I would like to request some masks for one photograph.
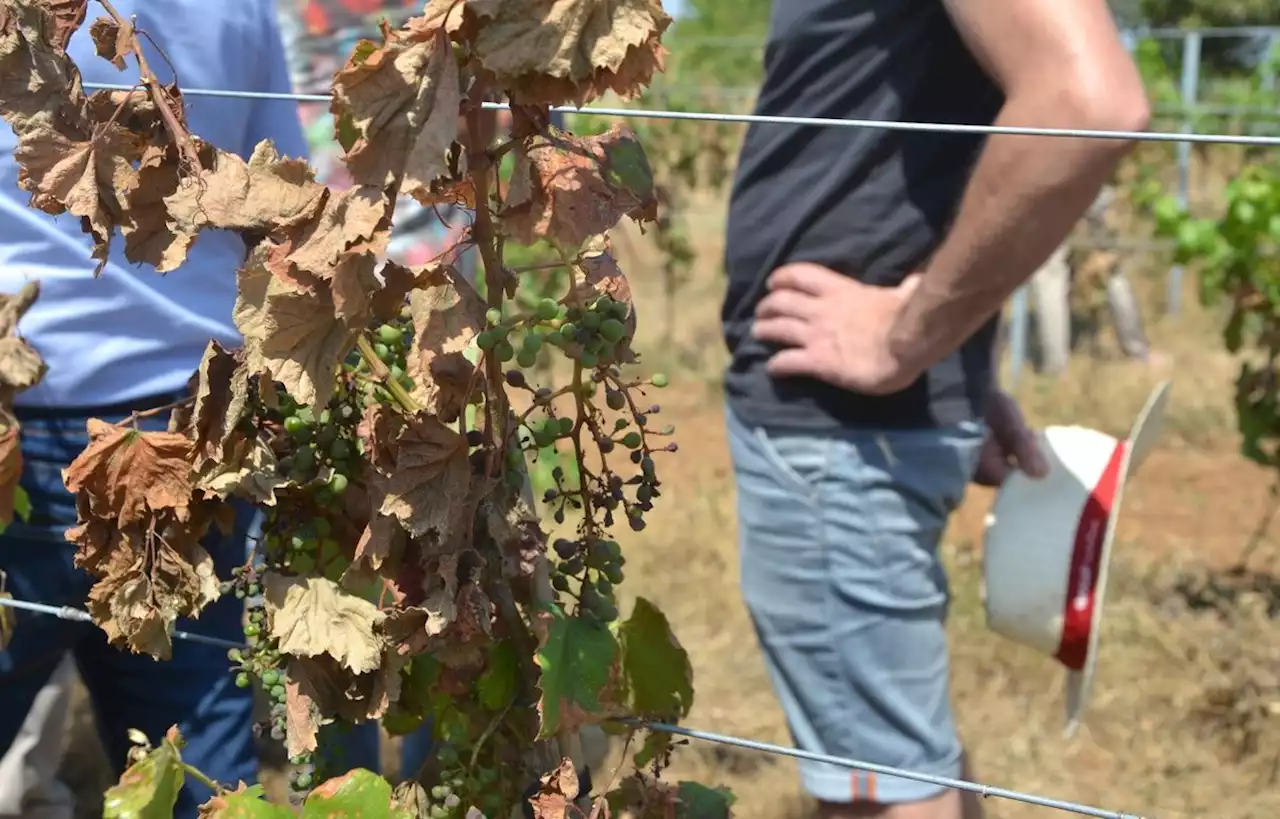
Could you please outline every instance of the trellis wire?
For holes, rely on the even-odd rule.
[[[687,737],[713,743],[861,771],[916,781],[951,789],[974,793],[985,798],[994,797],[1101,819],[1143,819],[1138,815],[1114,811],[1054,798],[870,762],[788,748],[779,745],[665,723],[629,718],[619,718],[615,722],[656,732]],[[8,607],[80,622],[93,622],[86,611],[67,606],[56,606],[20,600],[9,597],[0,597],[0,608]],[[228,649],[248,649],[245,644],[179,630],[171,633],[175,639],[206,644]]]
[[[634,108],[593,106],[589,107],[555,106],[550,110],[567,114],[750,124],[782,124],[821,127],[840,127],[957,134],[1033,136],[1181,143],[1228,144],[1258,147],[1280,147],[1280,137],[1210,133],[1114,130],[981,125],[858,119],[676,111]],[[224,89],[182,89],[182,95],[307,102],[329,102],[332,95],[247,91]],[[105,90],[130,91],[138,86],[133,85],[84,82],[84,87]],[[510,110],[507,103],[487,102],[482,105],[486,110]]]

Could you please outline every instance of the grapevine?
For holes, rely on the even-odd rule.
[[[175,276],[203,230],[230,230],[245,240],[234,319],[244,343],[233,350],[211,341],[166,432],[90,420],[88,445],[63,474],[77,500],[76,563],[96,577],[86,607],[114,646],[162,660],[170,657],[173,623],[228,593],[248,601],[244,649],[228,653],[236,685],[262,687],[272,703],[267,732],[284,743],[295,769],[291,791],[306,816],[375,815],[453,819],[529,814],[546,819],[602,810],[726,817],[731,797],[723,790],[659,779],[672,745],[664,734],[647,734],[631,756],[636,773],[591,778],[582,761],[578,730],[622,717],[679,722],[694,697],[690,664],[661,611],[641,597],[624,620],[616,591],[626,578],[622,528],[639,531],[662,493],[658,464],[677,447],[654,399],[666,376],[640,374],[631,291],[607,235],[623,218],[654,222],[659,198],[643,148],[626,126],[583,137],[549,126],[549,106],[591,101],[610,91],[631,100],[662,70],[668,17],[657,0],[428,0],[419,15],[358,45],[332,82],[335,133],[354,184],[340,191],[318,184],[309,166],[262,141],[248,159],[218,149],[187,129],[181,87],[158,80],[141,47],[148,38],[104,0],[90,29],[100,57],[139,70],[134,90],[85,93],[65,46],[88,16],[91,0],[0,0],[0,112],[18,137],[19,184],[41,212],[78,216],[100,271],[117,240],[129,260]],[[108,815],[167,815],[186,776],[214,789],[202,817],[286,816],[290,807],[266,803],[261,786],[214,782],[182,760],[183,739],[174,729],[164,738],[137,737],[131,767],[107,795]],[[368,771],[329,770],[316,736],[323,724],[376,721],[401,734],[430,718],[441,749],[414,781],[392,783]],[[462,245],[479,253],[483,280],[475,287],[446,261],[409,268],[385,259],[396,200],[406,194],[424,205],[460,203],[475,214]],[[233,499],[263,509],[266,523],[252,557],[224,584],[217,581],[201,538],[227,523]],[[42,375],[44,364],[14,329],[34,290],[0,305],[0,407]],[[560,532],[550,547],[530,485],[528,460],[539,452],[564,454],[574,469],[553,468],[541,498]],[[20,473],[16,421],[4,411],[0,497],[8,497]],[[481,104],[502,97],[513,103],[511,136],[486,139]],[[508,245],[548,247],[552,257],[532,270],[506,264]],[[539,362],[552,353],[568,362],[568,384],[543,384]],[[556,269],[539,296],[517,298],[524,275]]]

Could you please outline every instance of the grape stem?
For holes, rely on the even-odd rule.
[[[423,408],[405,389],[396,379],[392,378],[388,367],[381,361],[368,338],[367,334],[361,333],[357,338],[357,347],[362,357],[369,366],[374,375],[407,413],[414,414],[420,412]]]
[[[216,794],[224,792],[225,788],[198,769],[191,765],[185,762],[181,764],[186,773],[201,783]]]

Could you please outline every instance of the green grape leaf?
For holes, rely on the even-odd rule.
[[[294,813],[286,807],[266,801],[264,787],[259,784],[248,787],[242,782],[236,791],[230,791],[215,795],[200,808],[201,819],[292,819]]]
[[[31,510],[31,504],[29,496],[26,490],[22,486],[18,485],[14,487],[14,511],[17,517],[25,523],[29,521]]]
[[[672,631],[665,615],[652,603],[644,598],[637,598],[632,614],[618,629],[623,671],[627,683],[630,711],[638,717],[675,721],[688,715],[694,696],[691,664],[687,653],[680,645]]]
[[[184,743],[175,726],[169,730],[161,744],[127,769],[118,782],[104,793],[103,819],[172,819],[174,806],[185,779],[185,772],[179,751]]]
[[[357,769],[322,783],[309,794],[303,806],[302,819],[346,819],[357,816],[363,819],[398,819],[405,815],[401,810],[393,810],[391,805],[392,787],[388,781],[367,769]]]
[[[676,812],[677,819],[729,819],[731,805],[737,800],[731,791],[723,787],[712,788],[694,781],[680,781],[677,785],[678,802]]]
[[[610,684],[618,654],[618,643],[610,630],[601,624],[567,616],[558,605],[548,604],[537,615],[540,643],[534,659],[541,670],[539,685],[542,693],[538,705],[541,722],[539,738],[548,738],[563,728],[570,730],[592,721],[591,716],[600,713],[601,692]]]
[[[480,703],[486,709],[496,711],[506,706],[515,696],[519,679],[518,659],[511,643],[496,643],[488,653],[488,666],[478,680],[476,685]]]

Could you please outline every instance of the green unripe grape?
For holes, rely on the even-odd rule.
[[[246,637],[257,637],[261,630],[257,624],[250,622],[243,627],[243,632]]]
[[[615,390],[609,390],[606,394],[606,403],[609,408],[616,411],[621,410],[626,406],[626,400],[625,396],[622,392]]]
[[[606,622],[611,622],[617,619],[619,615],[619,611],[614,603],[607,601],[602,601],[593,607],[594,613],[602,620]]]
[[[433,804],[429,809],[428,814],[431,819],[447,819],[451,813],[445,808],[443,804]]]
[[[508,362],[514,358],[515,352],[511,344],[504,338],[495,343],[494,349],[494,353],[500,362]]]
[[[284,427],[287,432],[292,435],[296,435],[300,432],[305,429],[306,425],[301,418],[295,415],[291,415],[284,419]]]
[[[622,556],[621,546],[615,540],[607,540],[602,542],[607,558],[607,562],[617,562]]]
[[[261,678],[264,685],[268,687],[274,686],[280,682],[280,674],[278,670],[274,669],[269,669],[261,674]]]
[[[554,589],[560,592],[567,592],[570,586],[567,577],[561,574],[556,574],[552,579],[552,584]]]
[[[486,313],[486,321],[491,326],[495,326],[501,324],[503,316],[502,315],[502,311],[498,308],[490,308]]]
[[[314,466],[316,453],[314,447],[309,445],[298,449],[294,454],[293,461],[295,466],[304,471],[310,470]]]
[[[286,697],[286,691],[283,685],[276,684],[270,688],[270,694],[273,699],[282,700]]]
[[[328,483],[329,490],[335,495],[340,495],[346,491],[349,481],[347,477],[341,473],[335,473],[330,479]]]
[[[602,602],[600,596],[593,586],[584,584],[581,590],[580,597],[582,605],[590,609],[595,607]]]
[[[556,318],[559,314],[559,304],[555,301],[549,298],[543,298],[538,304],[535,310],[535,317],[541,321],[550,321]]]
[[[310,788],[312,781],[312,776],[310,773],[302,772],[297,775],[295,782],[297,788],[303,790]]]
[[[617,563],[610,563],[603,568],[602,572],[611,584],[616,585],[621,584],[624,580],[624,574],[622,569]]]
[[[568,575],[577,575],[584,569],[584,560],[579,556],[564,562],[561,566],[563,572]]]
[[[430,792],[432,798],[438,800],[442,801],[448,796],[452,794],[452,790],[447,784],[440,784],[433,786]]]
[[[378,328],[378,338],[383,344],[391,345],[401,343],[403,338],[403,332],[400,328],[393,325],[385,324]]]
[[[583,316],[581,321],[584,327],[591,330],[595,330],[600,328],[602,323],[602,318],[600,314],[596,312],[589,312]]]
[[[635,431],[633,431],[626,434],[622,439],[621,443],[626,447],[630,449],[636,449],[640,447],[642,443],[642,437],[640,433]]]
[[[342,460],[348,458],[351,453],[351,444],[345,439],[340,438],[334,441],[329,450],[330,457],[336,460]]]
[[[579,362],[584,368],[591,369],[595,368],[598,363],[598,355],[595,353],[588,350],[584,350],[579,357]]]
[[[522,349],[536,354],[540,351],[543,345],[543,339],[541,335],[536,333],[527,333],[524,337],[522,343]]]
[[[489,351],[496,345],[500,338],[500,335],[491,330],[486,330],[481,332],[477,338],[477,346],[483,351]]]
[[[652,385],[657,388],[663,388],[669,385],[668,377],[662,373],[656,373],[652,376],[651,381]]]
[[[374,351],[378,358],[385,362],[391,357],[391,351],[388,345],[381,342],[374,343]]]
[[[239,688],[247,688],[250,684],[250,679],[248,674],[244,672],[239,672],[235,678],[235,685]]]
[[[573,341],[577,328],[572,322],[566,322],[559,328],[558,333],[567,341]]]
[[[243,663],[243,655],[240,649],[236,648],[233,648],[228,651],[228,659],[237,664]]]
[[[626,329],[622,322],[614,318],[608,318],[601,323],[599,329],[600,335],[608,341],[615,344],[621,340],[626,334]]]
[[[519,367],[524,368],[531,368],[535,366],[538,358],[537,353],[526,348],[521,350],[516,357],[516,362]]]
[[[560,436],[567,436],[572,432],[576,423],[574,419],[563,417],[558,420],[558,430]]]
[[[404,378],[405,374],[404,370],[397,364],[392,364],[389,368],[390,377],[398,381]]]
[[[337,435],[337,429],[332,426],[327,426],[320,429],[316,436],[316,443],[326,447],[336,439]]]

